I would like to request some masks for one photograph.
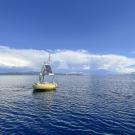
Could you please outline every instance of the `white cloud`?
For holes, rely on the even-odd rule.
[[[75,51],[71,50],[56,50],[52,51],[52,62],[56,65],[55,68],[67,69],[71,69],[90,70],[98,70],[102,69],[107,71],[121,73],[128,73],[135,72],[135,59],[120,55],[110,54],[106,55],[102,55],[92,54],[84,50],[79,50]],[[27,68],[33,70],[39,70],[39,67],[40,69],[42,62],[46,60],[48,56],[48,52],[45,50],[25,49],[16,49],[5,46],[0,46],[0,67],[3,68]]]

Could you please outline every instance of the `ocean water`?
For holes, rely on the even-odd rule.
[[[135,135],[135,75],[116,75],[108,76],[110,75],[102,76],[72,76],[74,75],[66,76],[56,76],[56,80],[59,84],[59,88],[55,91],[47,92],[35,92],[32,88],[32,84],[38,80],[38,76],[34,75],[1,75],[0,78],[0,135],[72,135]]]

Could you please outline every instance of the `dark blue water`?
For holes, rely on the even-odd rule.
[[[59,88],[55,91],[47,92],[34,92],[31,87],[33,83],[37,81],[38,76],[14,75],[6,75],[4,76],[0,76],[0,135],[33,135],[37,134],[50,135],[111,135],[135,135],[135,77],[130,75],[108,76],[57,76],[56,79],[59,84]]]

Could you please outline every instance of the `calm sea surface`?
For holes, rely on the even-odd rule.
[[[38,80],[38,76],[34,75],[1,75],[0,78],[0,135],[36,135],[40,134],[47,135],[135,135],[135,76],[131,75],[97,76],[56,76],[56,79],[60,87],[55,91],[47,92],[34,92],[32,88],[32,84]]]

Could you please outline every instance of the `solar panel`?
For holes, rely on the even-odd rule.
[[[45,70],[47,74],[52,73],[52,70],[50,65],[45,65]]]

